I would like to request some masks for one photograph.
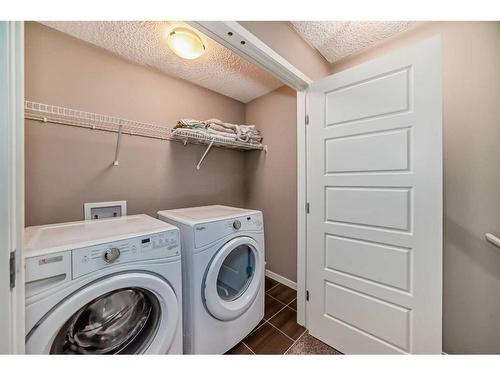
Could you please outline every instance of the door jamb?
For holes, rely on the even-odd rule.
[[[294,66],[239,23],[234,21],[192,21],[187,23],[198,30],[234,52],[248,61],[266,70],[284,83],[297,91],[297,240],[297,322],[307,328],[306,311],[306,238],[307,232],[306,221],[307,217],[306,208],[307,179],[306,172],[307,157],[306,152],[306,96],[305,91],[312,82],[310,78]]]
[[[2,21],[0,25],[0,79],[1,83],[0,88],[0,122],[4,124],[0,127],[1,139],[5,146],[0,163],[0,179],[6,183],[0,187],[1,194],[0,201],[0,231],[5,234],[0,242],[2,274],[8,276],[2,278],[2,282],[11,285],[1,285],[1,289],[8,287],[8,301],[3,305],[8,311],[8,315],[4,321],[8,325],[6,335],[1,339],[6,341],[1,350],[8,353],[19,354],[24,353],[25,334],[24,303],[24,269],[22,241],[24,230],[24,23],[20,21]],[[9,270],[16,271],[12,280]]]
[[[307,328],[306,301],[307,286],[306,282],[307,252],[307,217],[308,209],[306,208],[307,202],[307,123],[306,118],[307,114],[306,99],[306,91],[298,91],[297,94],[297,323]]]

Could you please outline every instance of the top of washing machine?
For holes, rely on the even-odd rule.
[[[193,207],[187,208],[158,211],[158,215],[160,219],[169,219],[186,225],[193,226],[197,224],[236,218],[248,215],[261,214],[261,212],[256,210],[238,208],[220,205],[211,205],[209,206]]]
[[[143,214],[105,219],[91,220],[27,227],[24,234],[25,251],[25,255],[30,257],[38,255],[51,253],[79,247],[85,247],[100,244],[106,242],[118,241],[133,237],[158,233],[177,229],[176,227],[162,221]]]

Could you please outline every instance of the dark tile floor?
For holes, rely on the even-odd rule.
[[[265,313],[264,318],[259,324],[245,339],[230,350],[225,354],[341,354],[341,353],[308,334],[305,328],[297,324],[296,320],[296,291],[276,281],[266,277],[265,284]]]

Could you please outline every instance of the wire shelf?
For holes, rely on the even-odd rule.
[[[267,147],[261,144],[254,144],[233,140],[218,136],[185,129],[172,129],[168,127],[134,121],[116,117],[57,106],[30,101],[25,101],[25,119],[37,120],[46,123],[51,123],[67,125],[112,132],[179,142],[186,144],[200,144],[233,149],[242,151],[255,150],[267,150]]]
[[[91,129],[115,132],[119,132],[122,126],[122,133],[133,135],[162,139],[169,139],[171,131],[168,127],[164,127],[152,124],[133,121],[111,116],[89,112],[29,101],[25,101],[25,118],[45,122],[82,127]]]
[[[175,140],[179,140],[185,144],[189,143],[194,144],[202,144],[206,145],[212,143],[214,147],[221,147],[235,149],[242,151],[255,150],[262,150],[266,151],[266,145],[249,143],[234,140],[193,130],[178,128],[172,130],[171,137]]]

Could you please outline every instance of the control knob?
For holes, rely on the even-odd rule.
[[[119,248],[114,247],[105,251],[104,255],[104,259],[107,263],[111,263],[115,261],[120,256],[120,252]]]
[[[233,223],[233,228],[237,230],[239,230],[241,227],[241,222],[239,220],[235,220]]]

